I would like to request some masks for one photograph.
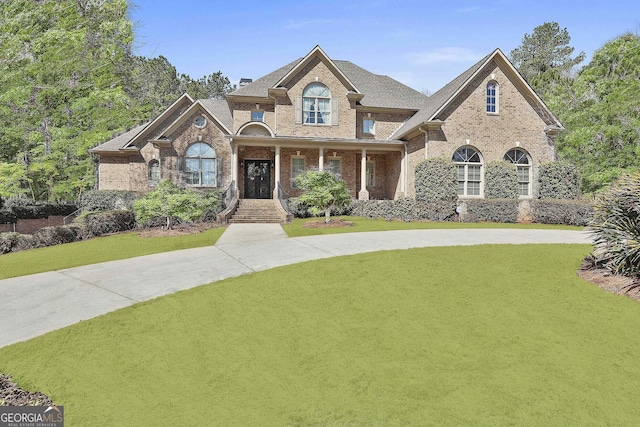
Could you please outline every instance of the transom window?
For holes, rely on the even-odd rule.
[[[308,124],[331,124],[330,116],[331,112],[331,96],[330,92],[326,86],[320,83],[312,83],[305,88],[303,92],[303,103],[302,107],[303,117],[303,123]]]
[[[251,113],[251,121],[254,121],[263,122],[264,112],[262,111],[253,110]]]
[[[305,157],[292,157],[291,162],[292,171],[291,174],[292,183],[291,186],[293,189],[297,189],[296,181],[296,177],[305,171]]]
[[[212,147],[205,143],[195,143],[188,148],[185,157],[185,180],[188,185],[205,186],[216,186],[216,164],[215,151]]]
[[[149,162],[149,179],[152,181],[159,181],[160,179],[160,165],[158,160],[154,159]]]
[[[458,192],[458,196],[481,196],[482,171],[482,162],[479,153],[474,149],[470,147],[460,147],[454,154],[452,159],[456,164],[457,170]]]
[[[496,82],[489,82],[486,87],[486,113],[493,113],[498,114],[498,86]]]
[[[529,157],[525,151],[517,148],[508,151],[504,156],[504,160],[512,163],[516,165],[518,178],[518,194],[522,197],[529,197],[531,194],[531,166]]]
[[[328,171],[332,173],[338,177],[342,177],[341,159],[329,159],[328,162]]]
[[[375,121],[372,119],[367,118],[363,119],[363,133],[366,134],[374,135],[375,133]]]

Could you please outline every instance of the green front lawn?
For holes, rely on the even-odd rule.
[[[559,225],[539,224],[495,223],[433,222],[407,222],[396,220],[392,221],[388,221],[384,219],[369,219],[361,217],[338,216],[331,219],[342,219],[353,223],[353,226],[340,228],[305,228],[304,223],[309,222],[321,221],[325,218],[316,218],[294,219],[292,223],[283,225],[285,231],[289,237],[295,237],[327,234],[357,232],[401,230],[422,229],[458,229],[481,228],[510,228],[545,229],[583,230],[585,227]]]
[[[81,266],[96,263],[129,258],[163,252],[213,245],[226,228],[213,228],[200,233],[178,236],[154,237],[145,238],[138,236],[137,232],[125,233],[55,246],[19,252],[0,255],[0,279]]]
[[[84,426],[195,425],[236,426],[381,426],[538,425],[542,426],[635,425],[640,417],[636,396],[640,385],[640,336],[634,327],[640,320],[640,304],[629,299],[609,294],[579,279],[575,273],[583,257],[591,251],[590,245],[489,245],[468,247],[431,248],[372,253],[314,261],[243,276],[188,290],[115,312],[0,350],[0,372],[10,373],[21,386],[49,394],[57,404],[64,405],[68,424]]]

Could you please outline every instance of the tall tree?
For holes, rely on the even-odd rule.
[[[591,62],[582,69],[570,84],[559,86],[550,99],[550,105],[555,108],[567,130],[561,134],[558,140],[558,151],[560,156],[578,165],[581,171],[583,191],[589,193],[597,191],[606,186],[621,174],[640,169],[640,76],[640,35],[627,33],[607,43],[593,55]]]
[[[580,52],[577,56],[573,57],[574,48],[569,45],[571,39],[566,28],[560,29],[558,22],[547,22],[533,29],[533,34],[525,34],[521,45],[510,52],[510,59],[516,68],[543,99],[550,89],[562,79],[568,76],[574,67],[583,61],[585,57],[584,52]]]
[[[74,198],[85,188],[90,187],[93,179],[93,165],[88,150],[97,143],[108,139],[115,130],[131,121],[130,100],[123,92],[116,71],[116,65],[129,51],[133,38],[132,24],[127,17],[127,0],[39,0],[16,0],[0,4],[0,78],[0,162],[20,164],[23,168],[18,174],[14,167],[12,176],[27,184],[22,191],[37,199],[51,199]]]
[[[222,99],[229,92],[235,88],[231,84],[229,79],[223,75],[221,71],[207,75],[195,80],[188,75],[184,74],[180,74],[180,86],[183,92],[187,93],[195,99],[207,99],[211,98],[216,99]]]

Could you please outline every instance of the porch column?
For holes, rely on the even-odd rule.
[[[237,192],[238,188],[238,172],[239,168],[238,161],[238,149],[237,145],[233,145],[232,148],[232,163],[231,167],[232,171],[232,179],[234,182],[234,188]]]
[[[324,151],[323,147],[320,147],[319,150],[319,171],[323,171],[324,169]]]
[[[274,188],[273,197],[274,199],[278,199],[278,187],[280,183],[280,150],[280,146],[276,146],[275,149],[275,184]]]
[[[366,149],[362,149],[361,156],[361,188],[357,198],[360,200],[369,200],[369,193],[366,188],[366,164],[367,162]]]

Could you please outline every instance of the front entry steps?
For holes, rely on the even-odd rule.
[[[287,219],[283,211],[276,206],[277,201],[272,199],[240,199],[237,210],[229,221],[229,223],[285,223]]]

